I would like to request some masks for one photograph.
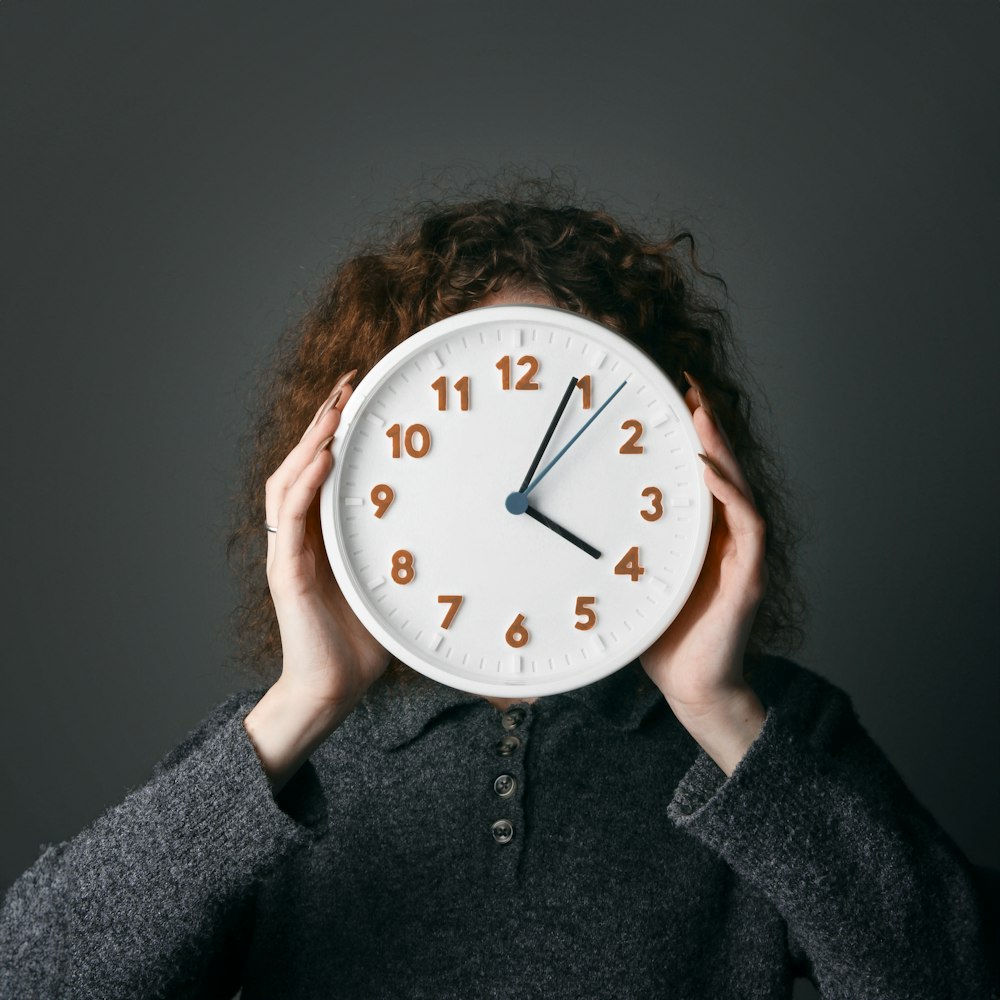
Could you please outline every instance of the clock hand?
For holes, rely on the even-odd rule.
[[[556,455],[526,488],[522,486],[520,496],[526,496],[549,471],[569,448],[589,426],[626,384],[627,379],[617,387],[597,410]]]
[[[530,505],[526,505],[524,512],[542,524],[573,543],[588,554],[595,558],[599,558],[602,554],[598,550],[544,515]]]
[[[568,386],[519,491],[509,494],[505,501],[505,507],[510,513],[517,514],[525,513],[568,540],[596,559],[602,554],[596,548],[587,543],[528,504],[527,495],[611,401],[626,384],[627,380],[622,382],[531,483],[527,485],[540,460],[573,390],[577,382],[577,378],[573,376]]]
[[[520,488],[520,492],[524,492],[527,485],[535,471],[551,437],[571,396],[572,392],[578,381],[576,377],[572,377],[566,390],[549,425]]]

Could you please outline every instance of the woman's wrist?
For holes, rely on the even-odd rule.
[[[253,747],[269,780],[273,793],[277,794],[312,753],[340,724],[353,710],[355,702],[338,705],[325,704],[306,699],[280,678],[268,690],[243,720],[243,724]]]
[[[758,696],[749,685],[744,684],[727,693],[712,703],[695,707],[676,704],[667,699],[673,712],[683,726],[726,775],[730,776],[761,730],[766,712]]]

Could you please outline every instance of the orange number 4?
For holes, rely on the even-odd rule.
[[[628,550],[614,567],[614,573],[620,575],[629,575],[634,583],[641,575],[645,572],[645,568],[639,563],[639,551],[638,546],[632,546]]]

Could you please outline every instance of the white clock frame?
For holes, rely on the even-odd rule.
[[[531,698],[559,693],[597,681],[637,658],[662,634],[689,597],[703,566],[712,525],[713,501],[696,454],[703,449],[681,393],[652,358],[625,337],[577,313],[538,304],[473,308],[446,318],[410,336],[378,361],[351,393],[332,444],[334,464],[320,491],[321,524],[328,558],[346,599],[367,630],[394,656],[437,681],[478,695]],[[592,374],[590,410],[582,409],[585,393],[574,390],[534,473],[534,481],[619,385],[618,394],[529,491],[532,503],[575,534],[605,539],[617,528],[599,525],[601,510],[615,526],[619,511],[633,518],[632,532],[655,540],[638,547],[630,571],[610,573],[623,542],[601,550],[602,566],[575,544],[523,514],[512,514],[503,504],[527,470],[572,375]],[[597,594],[591,583],[606,569],[608,586],[635,588],[613,593],[612,606],[637,605],[631,621],[601,607],[602,628],[591,636],[581,629],[590,618],[571,604],[554,608],[543,577],[558,562],[574,579],[573,587],[556,578],[568,598],[579,590]],[[388,484],[389,474],[405,484],[378,518],[373,495],[375,484]],[[656,512],[655,498],[637,490],[653,471],[662,484],[662,517],[646,520]],[[470,372],[471,409],[460,410],[461,396],[452,381]],[[474,614],[463,599],[443,628],[459,588],[478,595]],[[478,664],[469,664],[468,629],[483,637]],[[444,575],[444,562],[464,553],[463,578]],[[641,455],[610,451],[609,438],[642,450]],[[509,612],[534,600],[539,607],[522,611],[521,634]],[[457,624],[464,612],[465,652],[456,647]],[[416,607],[426,608],[426,616],[407,632]],[[424,583],[428,568],[437,558],[439,577]],[[398,599],[391,612],[380,607],[393,592]],[[556,663],[564,641],[578,644]],[[538,353],[536,376],[524,358]],[[544,391],[514,388],[527,379]],[[531,636],[523,646],[510,645],[523,634]],[[404,437],[418,422],[427,430]],[[404,556],[412,550],[409,582]],[[461,343],[464,357],[449,363]],[[496,355],[508,358],[506,376]],[[443,390],[430,384],[444,374]],[[400,627],[390,619],[401,610]],[[628,432],[621,416],[633,419]],[[660,461],[651,465],[649,447]]]

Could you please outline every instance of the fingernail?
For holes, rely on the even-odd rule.
[[[333,392],[324,405],[317,418],[317,422],[325,416],[327,412],[335,406],[343,394],[343,387],[339,387]]]
[[[713,471],[722,478],[726,478],[724,475],[715,462],[714,462],[706,455],[702,453],[698,453],[698,457]]]
[[[329,405],[335,402],[339,399],[339,395],[343,388],[357,373],[358,369],[354,369],[339,377],[332,389],[322,412],[325,413]]]
[[[692,376],[684,370],[683,374],[685,378],[695,391],[698,402],[706,411],[710,415],[714,416],[706,396],[702,389],[701,384]]]
[[[335,384],[334,389],[335,390],[340,388],[352,380],[357,373],[358,369],[354,369],[349,372],[342,375]]]
[[[331,435],[322,442],[317,448],[314,454],[313,459],[314,460],[329,446],[333,439],[333,435]]]

